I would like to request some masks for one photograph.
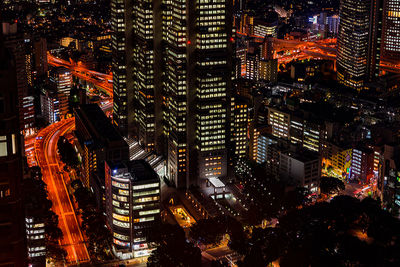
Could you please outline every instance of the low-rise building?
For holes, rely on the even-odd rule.
[[[321,162],[319,154],[314,152],[308,151],[288,151],[286,152],[280,152],[279,169],[280,180],[281,179],[295,186],[301,186],[307,188],[312,192],[317,192],[321,175]]]
[[[106,204],[107,224],[113,235],[113,249],[117,257],[121,259],[135,258],[149,255],[154,247],[150,241],[149,236],[155,225],[160,222],[160,180],[157,174],[145,160],[136,160],[134,161],[114,163],[110,162],[106,162],[105,169]]]
[[[84,185],[93,189],[97,198],[99,206],[102,206],[104,191],[104,165],[105,161],[114,161],[129,160],[129,146],[97,104],[83,104],[74,110],[75,116],[75,131],[78,141],[77,148],[82,157],[82,163],[84,170],[84,177],[83,181]]]
[[[349,179],[354,180],[361,182],[365,184],[370,182],[370,180],[374,175],[373,170],[374,172],[374,152],[372,149],[364,147],[353,148],[352,154],[352,158],[350,170]]]

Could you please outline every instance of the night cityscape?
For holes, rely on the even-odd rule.
[[[200,267],[400,267],[400,0],[0,0],[0,266],[9,267],[73,266]]]

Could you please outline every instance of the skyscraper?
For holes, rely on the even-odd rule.
[[[201,180],[211,177],[220,177],[226,175],[227,167],[227,140],[229,140],[230,110],[230,94],[232,86],[232,41],[232,1],[222,0],[209,0],[187,1],[174,0],[165,2],[165,8],[163,16],[163,37],[166,45],[164,57],[165,67],[165,82],[164,86],[165,102],[165,107],[164,119],[166,123],[164,128],[167,141],[167,176],[178,187],[186,187],[192,184],[201,184]]]
[[[337,76],[339,83],[358,90],[362,89],[367,75],[367,65],[368,47],[370,23],[371,0],[341,0],[339,13],[340,17],[340,21],[338,39],[337,68]]]
[[[20,133],[18,117],[18,84],[17,79],[16,64],[11,55],[4,47],[2,36],[0,31],[0,83],[2,86],[0,92],[0,222],[1,220],[0,229],[1,236],[0,247],[0,265],[9,266],[27,266],[23,206],[21,189],[22,175],[22,139]]]
[[[398,64],[400,60],[400,1],[396,0],[384,0],[383,10],[382,37],[382,41],[381,54],[382,60],[389,62]]]
[[[197,182],[197,177],[224,176],[226,172],[227,159],[226,144],[229,139],[230,95],[232,84],[232,49],[233,44],[232,31],[232,2],[224,0],[209,0],[187,1],[179,0],[165,1],[157,0],[153,2],[112,0],[113,48],[114,100],[114,122],[125,136],[135,137],[146,150],[154,150],[165,155],[167,162],[167,176],[177,187],[186,187]]]
[[[381,56],[382,32],[382,17],[383,13],[382,9],[384,0],[371,0],[370,26],[369,41],[368,49],[367,72],[367,80],[372,81],[379,76],[379,68]]]
[[[2,23],[2,29],[4,37],[4,43],[7,48],[12,54],[14,59],[16,72],[18,97],[18,105],[20,129],[25,132],[25,131],[29,132],[31,127],[33,127],[34,119],[33,117],[25,119],[24,113],[26,112],[23,106],[24,98],[28,97],[28,81],[27,79],[28,75],[26,65],[26,56],[27,52],[23,34],[19,30],[18,32],[17,23],[10,24],[8,23]]]
[[[162,134],[162,62],[161,64],[162,57],[161,42],[162,38],[161,25],[161,0],[152,1],[142,0],[137,0],[133,6],[133,55],[132,62],[133,66],[134,100],[134,117],[136,122],[137,132],[133,135],[137,136],[139,143],[147,150],[154,150]]]
[[[112,61],[113,83],[113,121],[123,135],[128,136],[128,133],[132,132],[134,118],[133,113],[133,99],[134,95],[133,88],[132,65],[131,61],[132,55],[132,15],[133,1],[121,0],[111,0],[111,28],[113,32],[111,41],[112,49]]]
[[[64,67],[58,67],[53,69],[50,73],[50,77],[49,77],[51,88],[56,92],[59,103],[59,112],[60,118],[65,116],[68,111],[68,100],[73,83],[73,80],[71,71]]]
[[[141,0],[135,1],[113,0],[111,5],[112,17],[112,29],[114,33],[112,37],[112,45],[113,61],[112,65],[113,73],[114,109],[114,122],[124,136],[137,138],[141,145],[147,150],[153,150],[160,147],[155,144],[161,140],[162,130],[162,53],[161,42],[162,38],[161,23],[161,0],[151,1]]]

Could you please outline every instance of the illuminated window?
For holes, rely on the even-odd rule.
[[[0,157],[7,156],[7,137],[5,136],[0,136]]]

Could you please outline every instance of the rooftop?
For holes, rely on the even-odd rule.
[[[87,127],[91,131],[91,135],[96,138],[100,141],[106,142],[119,141],[124,141],[122,137],[111,123],[104,113],[97,104],[85,104],[78,107],[75,111],[79,118]]]
[[[150,181],[159,180],[159,178],[157,174],[150,165],[149,163],[142,159],[140,160],[127,161],[112,163],[109,164],[110,168],[114,173],[113,174],[118,177],[125,178],[130,177],[131,181],[138,182]]]

